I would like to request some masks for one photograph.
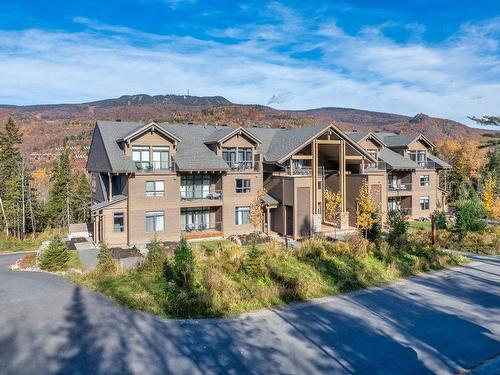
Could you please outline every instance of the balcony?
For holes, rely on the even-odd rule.
[[[226,161],[232,171],[243,172],[258,172],[259,170],[259,162],[249,161]]]
[[[399,183],[395,184],[391,182],[388,183],[388,188],[389,192],[411,192],[412,190],[412,184],[410,183]]]
[[[428,169],[436,169],[436,163],[432,161],[417,161],[417,164],[421,167],[419,168]]]
[[[196,192],[190,191],[181,191],[181,201],[194,201],[205,200],[218,201],[222,201],[222,190],[215,190],[213,191],[206,192],[200,191],[194,191]],[[181,188],[182,190],[182,185]]]
[[[153,162],[145,161],[134,161],[137,171],[144,172],[155,172],[160,173],[175,172],[175,165],[173,161],[151,161]]]
[[[312,167],[308,166],[304,166],[300,167],[295,167],[291,168],[286,166],[284,171],[281,171],[273,172],[274,175],[296,176],[300,177],[301,176],[312,176]],[[320,166],[318,168],[318,178],[324,177],[325,171],[324,167]],[[333,171],[328,171],[331,172]]]
[[[195,223],[189,224],[181,228],[181,232],[183,236],[187,239],[197,239],[219,237],[223,236],[222,226],[222,222],[215,222],[213,223],[207,222],[203,223]]]
[[[388,166],[388,165],[386,162],[380,161],[376,163],[374,163],[370,162],[366,164],[365,165],[365,170],[369,171],[378,170],[386,170]]]
[[[407,216],[411,216],[412,214],[412,208],[407,207],[393,208],[389,207],[388,211],[390,212],[393,211],[398,212],[402,215]]]

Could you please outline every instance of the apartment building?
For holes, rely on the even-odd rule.
[[[264,209],[264,224],[262,230],[296,238],[304,237],[314,232],[334,230],[324,217],[324,190],[340,191],[343,198],[342,204],[341,227],[353,226],[356,218],[356,201],[360,187],[364,180],[368,180],[384,216],[390,207],[406,208],[412,217],[427,216],[443,196],[444,192],[438,192],[437,164],[445,170],[448,166],[431,155],[429,151],[433,145],[421,135],[410,142],[397,139],[397,135],[366,133],[344,133],[332,124],[289,129],[181,124],[97,121],[86,166],[92,177],[92,216],[94,241],[116,246],[145,244],[155,237],[162,241],[177,240],[184,235],[187,239],[218,237],[248,233],[254,230],[249,220],[250,207],[264,188],[267,193],[261,198]],[[412,188],[417,179],[422,185]]]
[[[429,218],[431,214],[436,208],[446,210],[446,172],[451,166],[431,153],[434,147],[433,143],[421,134],[400,135],[395,133],[381,132],[353,132],[346,132],[347,136],[354,140],[376,159],[376,163],[369,162],[365,166],[364,172],[372,188],[372,193],[378,195],[381,202],[381,211],[384,222],[390,210],[400,210],[412,219]]]

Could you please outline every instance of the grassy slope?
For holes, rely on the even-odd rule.
[[[385,256],[370,254],[360,259],[355,259],[347,255],[337,255],[323,251],[320,256],[308,257],[300,256],[294,252],[283,252],[266,257],[265,262],[265,275],[258,277],[248,277],[241,267],[241,249],[233,252],[234,245],[222,242],[223,254],[206,256],[206,250],[218,248],[218,241],[194,244],[194,250],[197,255],[196,289],[188,293],[181,292],[162,275],[154,275],[143,270],[123,271],[107,276],[97,276],[93,273],[82,276],[73,276],[73,281],[100,292],[127,307],[167,317],[199,317],[226,316],[299,300],[305,300],[391,282],[401,277],[464,263],[465,259],[454,255],[436,251],[417,255],[404,252]]]

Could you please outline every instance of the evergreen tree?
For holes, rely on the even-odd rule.
[[[0,196],[2,202],[5,218],[3,214],[0,220],[4,228],[13,235],[22,238],[27,229],[28,219],[27,205],[29,196],[33,201],[36,200],[34,191],[30,191],[31,176],[24,163],[20,147],[22,143],[22,135],[19,129],[10,117],[5,126],[5,130],[0,133]],[[32,227],[31,220],[29,222],[31,228]]]
[[[85,173],[80,173],[72,176],[71,191],[70,190],[71,196],[70,205],[71,217],[74,222],[86,222],[90,220],[90,211],[89,207],[91,199],[91,189],[89,181]]]
[[[48,224],[54,227],[59,227],[63,226],[71,221],[69,208],[71,175],[70,167],[69,154],[68,150],[66,150],[61,153],[58,165],[54,171],[53,180],[53,184],[49,192],[49,195],[45,213],[47,218]]]
[[[101,274],[110,274],[116,272],[116,266],[112,258],[111,253],[106,243],[102,242],[100,245],[100,250],[97,257],[98,263],[97,261],[96,271]]]
[[[69,256],[69,251],[65,243],[61,239],[60,237],[56,235],[53,238],[49,246],[42,254],[39,263],[41,269],[53,272],[66,270],[68,266]]]
[[[144,265],[144,269],[149,272],[155,275],[160,276],[164,274],[165,270],[165,265],[166,259],[163,246],[161,242],[155,237],[148,245],[148,253],[145,259]]]
[[[252,247],[248,253],[244,262],[244,269],[246,274],[252,277],[263,277],[266,273],[266,266],[264,260],[264,255],[262,250],[258,248],[254,243]]]
[[[188,290],[192,289],[194,282],[195,262],[194,255],[190,246],[185,238],[181,238],[181,240],[175,248],[174,253],[173,275],[175,281],[180,287]]]
[[[391,211],[388,215],[389,233],[388,231],[387,240],[390,246],[397,250],[402,250],[407,243],[407,234],[409,226],[409,222],[407,221],[405,216],[399,211]]]

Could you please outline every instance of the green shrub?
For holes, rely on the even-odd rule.
[[[244,269],[246,274],[251,277],[257,278],[266,276],[267,270],[265,262],[264,252],[254,244],[246,256],[244,263]]]
[[[434,213],[435,217],[435,221],[436,229],[446,229],[447,227],[446,214],[444,211],[440,210],[436,210]]]
[[[163,244],[155,238],[148,243],[148,253],[145,258],[144,265],[144,270],[158,276],[162,276],[165,272],[166,258],[164,250]]]
[[[53,272],[66,270],[68,266],[69,256],[69,251],[65,243],[61,239],[59,235],[55,235],[52,240],[48,247],[42,254],[39,263],[41,269]]]
[[[194,278],[195,268],[196,264],[192,249],[185,238],[182,238],[175,248],[174,252],[173,273],[174,280],[179,287],[184,288],[188,290],[192,289],[194,284]]]
[[[116,266],[112,258],[111,253],[106,243],[102,242],[100,245],[100,250],[97,257],[97,262],[96,271],[100,274],[111,274],[116,272]]]
[[[455,230],[463,235],[464,234],[469,231],[483,231],[486,227],[486,220],[487,214],[482,204],[479,200],[463,200],[455,203],[455,222],[454,226]]]
[[[374,243],[378,246],[382,238],[382,230],[381,221],[379,216],[377,213],[373,213],[372,216],[376,221],[370,229],[368,229],[367,234],[367,238],[370,242]]]
[[[326,252],[325,245],[325,241],[317,238],[309,238],[302,242],[302,243],[299,247],[295,249],[295,252],[299,257],[304,258],[318,259],[322,257],[322,255]]]
[[[356,259],[360,259],[366,257],[368,249],[369,241],[362,236],[358,233],[354,233],[346,236],[345,241],[349,248],[349,254],[352,258]]]
[[[407,243],[407,236],[409,224],[405,217],[401,212],[397,211],[390,211],[388,217],[389,231],[387,236],[387,240],[389,245],[397,249],[403,248]]]

